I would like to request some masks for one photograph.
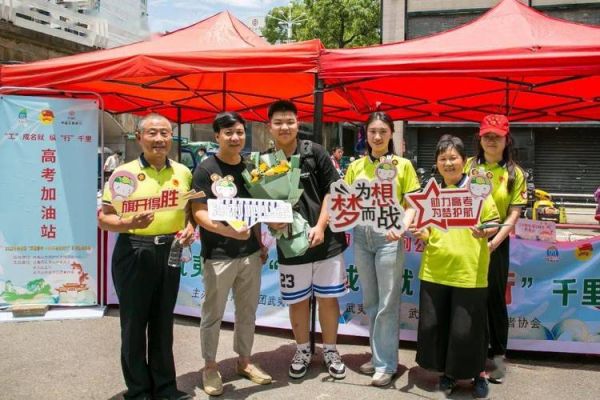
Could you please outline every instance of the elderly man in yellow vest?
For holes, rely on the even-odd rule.
[[[172,145],[173,135],[171,124],[165,117],[151,113],[139,122],[136,138],[142,152],[137,159],[116,168],[104,189],[102,212],[98,215],[99,225],[102,229],[120,233],[112,258],[112,275],[120,306],[121,336],[121,363],[127,391],[123,396],[127,399],[186,399],[192,397],[177,389],[175,368],[172,348],[173,340],[173,312],[179,287],[180,267],[168,266],[170,247],[174,240],[179,240],[184,246],[193,242],[195,226],[186,219],[186,210],[179,208],[171,208],[160,212],[161,202],[156,202],[151,209],[133,214],[118,214],[115,208],[116,200],[157,197],[164,193],[185,193],[190,190],[192,176],[188,168],[168,158],[168,154]]]

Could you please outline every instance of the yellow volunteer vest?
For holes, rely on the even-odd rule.
[[[500,218],[500,221],[505,221],[510,206],[525,206],[527,203],[527,195],[525,178],[521,168],[515,168],[515,178],[512,189],[509,193],[508,188],[508,181],[509,175],[508,170],[503,162],[499,163],[489,164],[485,162],[478,164],[476,157],[472,157],[467,160],[464,171],[467,175],[472,167],[481,167],[493,174],[492,181],[492,196],[497,207]]]
[[[403,204],[404,195],[416,191],[420,189],[420,185],[415,171],[410,161],[394,154],[392,159],[397,161],[396,167],[397,171],[396,180],[396,187],[397,197],[399,204]],[[376,179],[375,171],[380,160],[372,160],[370,156],[365,156],[354,161],[349,165],[344,177],[345,183],[352,184],[355,180],[364,179],[371,181]]]
[[[424,281],[456,287],[467,288],[482,288],[488,285],[487,279],[490,257],[486,238],[477,239],[472,236],[470,229],[450,229],[446,232],[435,228],[429,228],[429,239],[422,255],[419,278]],[[480,223],[495,221],[499,218],[497,208],[492,197],[488,196],[484,201],[480,217]]]
[[[191,188],[192,175],[189,169],[185,166],[172,160],[167,160],[167,164],[159,172],[144,159],[142,154],[138,159],[117,167],[111,176],[110,182],[113,176],[124,176],[110,187],[109,182],[105,185],[102,199],[104,204],[110,205],[114,194],[123,197],[143,197],[159,195],[163,190],[174,189],[183,193],[188,192]],[[147,228],[128,230],[130,234],[145,235],[156,235],[174,233],[183,229],[186,225],[184,209],[161,211],[155,213],[153,222]]]

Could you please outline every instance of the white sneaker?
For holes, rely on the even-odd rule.
[[[375,372],[372,378],[371,383],[372,386],[376,386],[378,387],[390,385],[393,374],[381,372]]]
[[[344,364],[337,350],[331,351],[324,351],[323,356],[324,362],[328,370],[329,375],[335,379],[341,379],[345,378],[346,374],[346,369]]]
[[[291,378],[298,379],[304,377],[306,374],[312,358],[312,354],[308,351],[302,351],[297,349],[291,362],[288,373]]]
[[[369,360],[369,361],[363,364],[359,367],[360,372],[364,374],[371,375],[372,375],[375,373],[375,369],[373,364],[371,360]]]

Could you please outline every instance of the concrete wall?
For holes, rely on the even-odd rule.
[[[403,40],[405,36],[409,39],[425,36],[451,29],[469,22],[497,4],[501,0],[407,0],[407,11],[405,7],[405,0],[383,0],[383,39],[384,43]],[[552,17],[588,24],[600,25],[600,0],[531,0],[532,7]],[[528,0],[522,0],[523,4],[528,4]],[[407,23],[405,28],[405,11]]]
[[[53,58],[85,52],[94,50],[94,48],[82,45],[56,37],[47,35],[27,29],[16,26],[6,21],[0,19],[0,63],[13,62],[28,62]]]
[[[383,43],[386,43],[404,40],[405,22],[405,0],[383,0],[382,5],[383,16],[382,19],[382,38]]]

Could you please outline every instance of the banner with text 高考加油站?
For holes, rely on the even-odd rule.
[[[506,294],[509,316],[509,349],[600,354],[600,236],[587,241],[555,243],[511,239],[511,269]],[[405,263],[402,276],[401,331],[400,338],[406,340],[416,340],[419,317],[419,283],[418,276],[424,243],[406,234],[403,240]],[[290,329],[287,306],[283,303],[279,290],[279,276],[277,258],[273,239],[268,233],[263,232],[263,243],[270,246],[269,258],[263,267],[261,291],[257,313],[257,325]],[[344,254],[349,292],[339,300],[340,306],[339,333],[360,336],[368,336],[368,320],[363,306],[360,280],[354,260],[352,242]],[[203,265],[200,255],[200,241],[196,241],[192,247],[193,259],[181,268],[181,284],[175,312],[184,315],[199,316],[204,293],[202,277]],[[223,321],[234,322],[234,305],[231,297],[228,301]],[[109,284],[109,303],[118,303],[114,290]],[[346,237],[351,241],[352,237],[349,232]],[[114,244],[114,234],[110,240]]]
[[[0,168],[3,172],[0,202],[0,303],[90,305],[97,303],[97,237],[96,206],[98,127],[99,110],[97,101],[83,100],[71,100],[18,96],[1,96],[0,101]]]

